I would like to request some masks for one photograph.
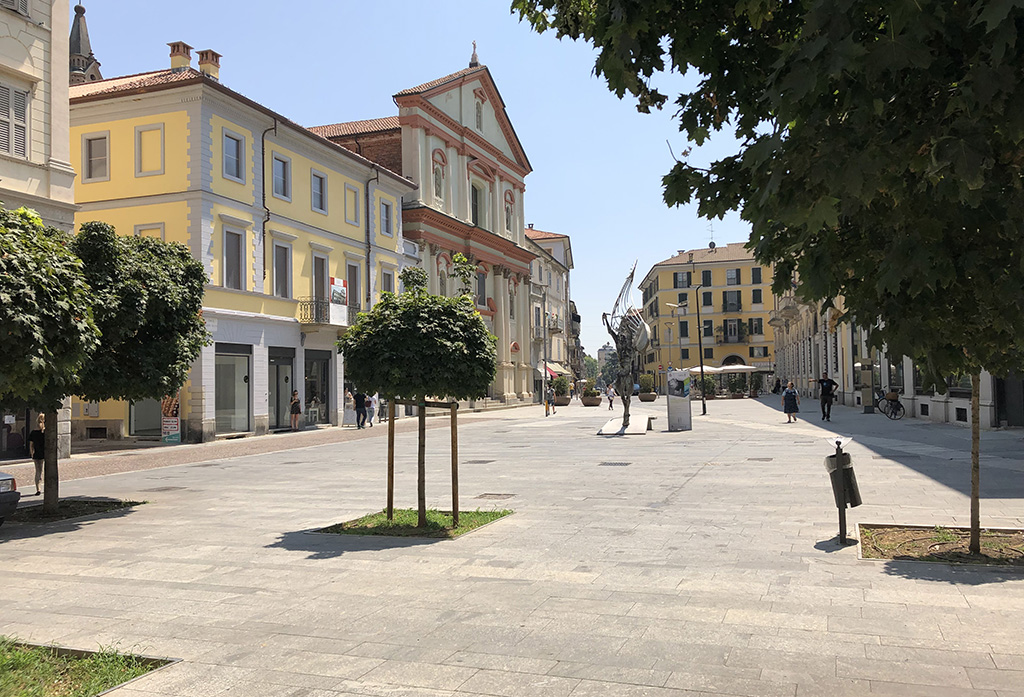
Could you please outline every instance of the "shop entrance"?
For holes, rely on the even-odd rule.
[[[293,384],[293,369],[295,349],[282,347],[269,347],[268,351],[269,365],[269,404],[269,429],[284,429],[290,427],[290,407],[291,393],[295,388]]]
[[[30,430],[34,430],[35,426],[27,410],[21,410],[13,412],[1,411],[2,419],[2,424],[0,424],[0,458],[23,458],[28,456],[28,449],[27,436]],[[25,428],[27,423],[33,423],[32,429]]]
[[[239,433],[251,430],[250,377],[252,345],[231,344],[218,342],[215,346],[215,418],[217,433]]]
[[[129,434],[133,436],[146,437],[162,437],[162,414],[160,401],[149,399],[131,403],[129,410]]]
[[[330,423],[330,370],[332,351],[306,349],[304,353],[305,361],[305,423]]]

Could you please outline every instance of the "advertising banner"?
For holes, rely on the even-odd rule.
[[[348,301],[348,296],[347,281],[344,279],[339,279],[335,277],[330,277],[330,302],[333,304],[346,305]]]
[[[180,396],[180,392],[171,396],[164,397],[161,401],[161,441],[164,443],[181,443]]]
[[[667,413],[669,431],[685,431],[692,430],[691,403],[691,375],[688,369],[682,370],[671,370],[667,372]]]

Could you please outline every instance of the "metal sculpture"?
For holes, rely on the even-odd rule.
[[[615,386],[621,398],[623,407],[623,429],[628,428],[630,419],[629,408],[638,369],[637,357],[649,344],[650,330],[642,318],[640,311],[633,307],[630,297],[636,266],[636,261],[621,289],[611,313],[603,313],[602,319],[616,346],[617,356],[617,370]]]

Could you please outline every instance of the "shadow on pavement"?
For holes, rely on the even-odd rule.
[[[846,550],[856,546],[851,536],[847,539],[852,541],[843,544],[839,543],[838,535],[835,537],[817,542],[812,546],[817,550],[829,553]]]
[[[828,437],[834,434],[852,437],[855,443],[873,452],[876,459],[888,459],[925,476],[961,494],[970,496],[970,430],[953,425],[924,422],[913,419],[891,421],[880,414],[864,414],[854,408],[833,406],[833,421],[821,423],[817,400],[805,399],[803,403],[802,422],[821,431],[822,457],[829,454]],[[983,431],[981,435],[981,498],[1008,499],[1024,499],[1024,475],[1019,471],[1024,465],[1021,433]],[[900,442],[889,447],[869,443],[870,439],[889,439]],[[760,404],[781,413],[781,404],[759,399]],[[1003,467],[986,458],[1000,457],[1016,462]],[[927,453],[938,448],[946,452],[941,455]]]
[[[926,562],[888,561],[883,564],[886,575],[907,579],[963,585],[980,585],[1010,581],[1024,581],[1024,568],[1008,566],[957,565]]]
[[[282,533],[278,542],[266,545],[266,548],[275,548],[308,553],[307,559],[329,559],[338,557],[351,552],[374,551],[408,548],[434,544],[445,541],[445,538],[392,537],[381,535],[348,535],[317,533],[312,530],[305,530]]]
[[[0,544],[16,540],[38,538],[46,535],[75,532],[90,525],[111,519],[124,517],[134,512],[136,505],[103,512],[87,514],[76,517],[59,520],[38,522],[32,521],[20,521],[16,517],[8,518],[0,528]],[[111,497],[97,497],[75,496],[73,500],[101,503],[111,503],[119,500]],[[32,506],[19,507],[19,512],[36,506]],[[66,502],[71,499],[61,499]]]

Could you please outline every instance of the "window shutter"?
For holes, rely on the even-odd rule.
[[[12,130],[12,142],[11,153],[15,155],[23,157],[27,155],[27,117],[28,93],[16,90],[11,90],[13,119]]]
[[[18,0],[0,0],[0,6],[15,10],[17,9],[16,4]]]
[[[19,0],[18,5],[18,11],[24,14],[28,15],[28,0]]]
[[[0,84],[0,152],[11,153],[11,127],[10,88]]]
[[[735,271],[736,275],[736,281],[737,285],[742,285],[742,269],[738,267]]]

